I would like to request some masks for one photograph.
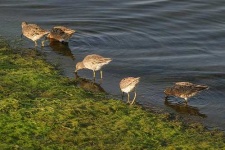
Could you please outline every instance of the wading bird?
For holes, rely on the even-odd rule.
[[[169,96],[175,96],[181,98],[183,98],[187,104],[189,98],[193,97],[194,96],[198,93],[203,90],[208,89],[208,86],[204,85],[199,85],[188,82],[178,82],[172,87],[170,87],[166,88],[164,92],[166,96],[165,95],[166,101]]]
[[[119,86],[120,84],[120,88],[122,92],[122,96],[125,94],[123,93],[127,93],[128,97],[127,103],[130,103],[131,105],[135,102],[136,96],[136,90],[135,88],[138,83],[139,83],[140,77],[135,77],[137,78],[133,77],[128,77],[126,78],[125,78],[121,80]],[[129,93],[131,92],[134,91],[134,97],[131,103],[130,102],[130,97]]]
[[[62,43],[67,43],[69,39],[75,32],[76,31],[69,28],[62,26],[56,26],[54,27],[53,27],[48,35],[48,38],[58,41]]]
[[[93,71],[93,77],[95,80],[96,75],[96,71],[100,70],[100,73],[101,79],[103,78],[102,67],[112,61],[112,59],[110,58],[105,58],[99,55],[95,54],[90,54],[92,55],[87,55],[83,60],[82,62],[78,62],[76,65],[75,73],[77,73],[78,70],[85,69],[89,69]]]
[[[21,38],[22,36],[23,35],[28,38],[32,40],[33,42],[34,40],[35,46],[37,46],[37,40],[41,39],[43,37],[47,34],[49,33],[49,32],[43,29],[37,25],[35,24],[29,24],[26,22],[22,22],[21,27],[22,25],[22,33]],[[42,46],[44,46],[44,39],[42,42]]]

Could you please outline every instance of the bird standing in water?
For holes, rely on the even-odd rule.
[[[135,88],[138,83],[139,83],[140,79],[140,77],[135,77],[137,78],[133,77],[128,77],[126,78],[125,78],[121,80],[119,86],[120,84],[120,88],[122,92],[122,94],[126,93],[128,94],[128,98],[127,103],[130,103],[131,105],[135,102],[136,96],[136,90]],[[134,97],[131,103],[130,102],[130,97],[129,93],[131,92],[134,91]]]
[[[48,35],[48,39],[49,37],[50,39],[58,41],[62,43],[67,43],[69,39],[75,32],[76,31],[69,28],[62,26],[56,26],[54,27],[53,27]]]
[[[82,62],[78,62],[76,65],[75,73],[77,73],[78,70],[84,69],[86,69],[84,68],[89,69],[93,71],[93,76],[95,80],[96,75],[96,71],[100,70],[101,79],[103,78],[103,74],[101,68],[105,65],[112,61],[112,59],[110,58],[105,58],[99,55],[95,54],[90,54],[92,55],[87,55],[83,60]]]
[[[23,35],[28,38],[32,40],[33,42],[34,40],[35,46],[36,47],[37,45],[37,40],[41,39],[43,37],[50,32],[47,32],[49,31],[43,29],[39,26],[35,24],[29,24],[26,22],[22,22],[21,27],[22,25],[22,33],[21,38],[22,36]],[[44,39],[42,42],[42,46],[44,46]]]
[[[188,82],[178,82],[172,87],[170,87],[166,88],[164,92],[166,96],[165,98],[167,99],[170,96],[175,96],[180,98],[184,98],[186,103],[188,102],[188,99],[194,96],[198,93],[202,91],[203,90],[208,89],[209,87],[205,85],[199,85]]]

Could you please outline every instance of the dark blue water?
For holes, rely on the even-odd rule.
[[[18,39],[21,33],[21,22],[26,21],[31,23],[35,23],[46,29],[50,29],[54,26],[59,25],[63,25],[71,28],[77,31],[71,39],[68,47],[55,44],[47,46],[42,51],[53,64],[59,64],[65,75],[72,78],[74,77],[73,71],[76,63],[82,60],[86,55],[94,53],[107,57],[111,57],[113,60],[109,65],[104,68],[104,79],[101,87],[107,92],[117,97],[120,97],[119,83],[122,78],[129,76],[141,76],[141,81],[137,89],[138,95],[137,102],[146,106],[150,106],[156,109],[163,110],[170,112],[179,113],[186,117],[199,120],[209,127],[217,127],[225,130],[225,19],[225,6],[222,0],[207,1],[195,0],[121,0],[108,1],[98,0],[68,0],[64,1],[58,0],[22,0],[18,1],[12,0],[2,0],[0,3],[0,34],[10,40],[14,39]],[[180,81],[187,81],[195,83],[208,85],[210,89],[199,94],[191,99],[186,107],[178,103],[182,102],[182,99],[175,98],[171,98],[168,103],[164,103],[164,88]],[[84,78],[91,79],[92,75],[92,71],[82,71],[78,74]],[[24,37],[23,42],[23,47],[33,47],[34,43]]]

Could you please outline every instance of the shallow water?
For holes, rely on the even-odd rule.
[[[76,32],[70,41],[68,47],[57,43],[46,46],[42,51],[52,63],[60,65],[64,75],[74,77],[73,71],[76,63],[82,60],[86,55],[94,53],[107,57],[111,57],[113,61],[103,69],[103,73],[104,79],[101,86],[105,91],[120,98],[119,82],[123,78],[129,76],[141,76],[141,81],[138,86],[137,91],[138,95],[137,100],[140,104],[171,112],[177,112],[186,116],[196,116],[206,125],[210,127],[218,127],[225,130],[225,53],[224,49],[225,45],[225,19],[224,14],[225,10],[224,1],[220,0],[208,1],[192,0],[187,1],[171,0],[117,0],[113,1],[93,0],[88,0],[84,1],[80,0],[67,0],[66,2],[58,0],[48,0],[44,1],[24,0],[19,1],[9,0],[4,0],[0,2],[0,35],[12,39],[19,38],[21,33],[21,22],[26,21],[32,23],[36,23],[46,29],[50,29],[56,25],[64,25],[76,30]],[[210,89],[202,92],[189,100],[189,106],[185,107],[180,104],[183,100],[176,98],[170,98],[169,102],[165,104],[163,92],[166,86],[170,86],[179,81],[187,81],[195,83],[208,85]],[[78,73],[80,77],[84,78],[91,79],[92,75],[91,71],[84,70]],[[23,37],[24,47],[33,47],[34,43]]]

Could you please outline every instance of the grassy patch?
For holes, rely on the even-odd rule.
[[[225,146],[224,134],[217,131],[207,131],[200,125],[184,126],[181,122],[173,120],[169,121],[167,115],[150,113],[144,110],[139,106],[129,106],[118,100],[108,99],[102,94],[87,92],[77,86],[75,80],[60,76],[53,66],[46,63],[36,51],[23,49],[12,50],[1,38],[0,43],[0,145],[1,149],[111,149],[125,149],[123,150],[136,149],[223,149]]]

